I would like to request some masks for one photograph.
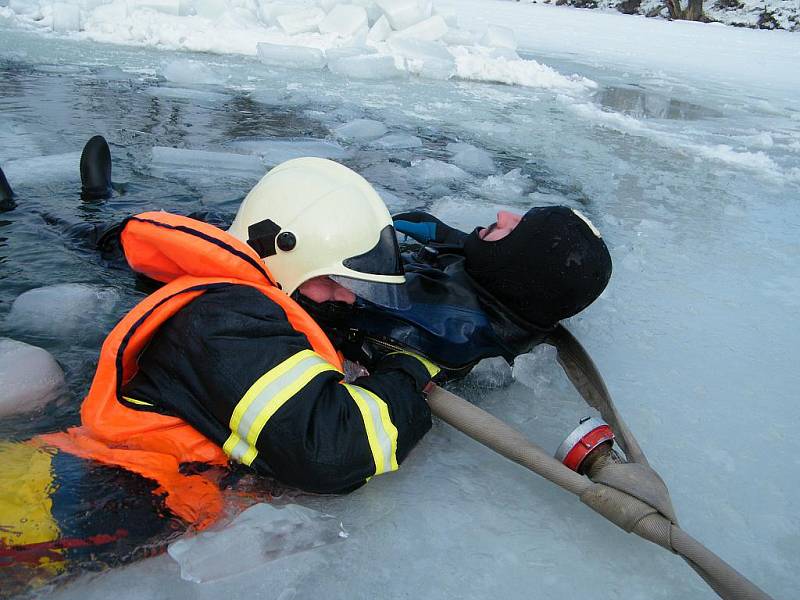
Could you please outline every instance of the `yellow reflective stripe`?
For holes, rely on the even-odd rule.
[[[232,459],[250,466],[257,456],[256,442],[267,422],[287,401],[295,395],[315,377],[324,371],[338,371],[335,367],[311,350],[304,350],[287,359],[272,369],[254,383],[236,406],[230,420],[231,434],[223,445],[224,452]]]
[[[282,389],[280,393],[270,398],[266,405],[258,415],[247,434],[247,443],[254,445],[261,431],[268,421],[281,406],[310,382],[315,377],[319,374],[326,371],[336,371],[335,367],[323,360],[323,363],[314,365],[309,368],[297,379],[290,385]]]
[[[123,396],[123,399],[128,402],[138,405],[148,406],[152,407],[155,406],[154,404],[144,401],[125,396]]]
[[[231,459],[241,463],[245,462],[245,458],[252,449],[236,434],[232,433],[223,446],[223,450]],[[251,460],[249,464],[253,461]]]
[[[255,382],[245,394],[234,409],[229,423],[231,431],[236,432],[239,427],[240,420],[253,401],[264,388],[276,379],[285,373],[305,358],[317,355],[311,350],[304,350],[290,357],[266,373]]]
[[[396,457],[398,432],[391,420],[387,403],[371,391],[362,387],[362,390],[370,396],[374,403],[378,407],[381,424],[389,439],[389,463],[391,472],[399,469]]]
[[[392,352],[386,355],[388,356],[395,355],[405,355],[410,356],[416,359],[421,362],[428,372],[431,378],[435,377],[441,370],[439,366],[422,356],[413,352],[407,351],[399,351],[397,352]]]
[[[359,386],[348,384],[344,384],[362,414],[369,444],[376,467],[375,475],[397,470],[398,466],[396,457],[398,433],[390,418],[387,404],[375,394],[368,390]]]

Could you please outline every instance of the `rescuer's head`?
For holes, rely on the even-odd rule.
[[[393,287],[405,281],[399,250],[390,214],[381,198],[365,179],[347,167],[329,160],[317,158],[299,158],[282,163],[269,171],[244,199],[228,232],[251,246],[263,260],[274,279],[287,294],[291,294],[308,282],[307,289],[318,289],[320,285],[331,286],[324,278],[328,277],[349,288],[380,285]],[[347,300],[342,297],[327,299]]]

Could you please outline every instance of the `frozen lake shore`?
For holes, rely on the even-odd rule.
[[[125,47],[92,40],[92,32],[53,37],[0,16],[0,164],[37,160],[38,172],[17,163],[18,208],[2,215],[2,317],[20,293],[55,283],[88,283],[114,287],[128,305],[136,299],[128,279],[76,254],[55,231],[42,228],[37,210],[83,220],[115,218],[153,207],[185,212],[202,208],[233,209],[263,168],[287,152],[331,153],[375,183],[392,210],[424,208],[457,227],[470,228],[490,221],[499,206],[523,210],[532,204],[565,204],[584,210],[604,233],[616,268],[609,289],[588,311],[568,324],[591,352],[626,420],[667,482],[683,526],[776,597],[790,597],[800,582],[793,563],[800,548],[800,522],[791,507],[800,474],[796,360],[800,240],[800,75],[796,68],[800,42],[790,34],[662,22],[595,13],[513,3],[466,0],[458,3],[458,27],[473,32],[492,23],[514,29],[520,55],[552,70],[523,86],[424,78],[411,74],[379,82],[350,79],[329,71],[283,69],[256,61],[256,43],[276,41],[265,29],[245,43],[217,34],[212,54],[193,53],[192,38],[172,47],[156,28],[149,40],[131,25]],[[536,597],[710,598],[714,596],[682,561],[605,523],[570,497],[438,423],[397,474],[377,479],[348,497],[293,497],[295,503],[335,517],[349,533],[347,539],[269,562],[258,569],[204,585],[181,580],[177,564],[166,555],[81,579],[48,595],[61,598],[187,598],[259,596],[284,600],[322,594],[331,597],[437,598]],[[485,387],[486,382],[509,380],[488,367],[456,390],[549,448],[571,428],[577,399],[552,360],[522,357],[507,387]],[[59,162],[49,171],[41,156],[75,152],[93,132],[108,136],[115,156],[115,178],[129,183],[127,193],[91,210],[80,206]],[[63,421],[73,418],[92,368],[95,345],[54,340],[4,324],[0,333],[43,346],[62,362],[73,395]],[[489,160],[464,162],[464,142]]]

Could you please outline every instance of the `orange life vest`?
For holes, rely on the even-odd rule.
[[[210,287],[220,284],[246,285],[257,289],[282,307],[294,329],[305,334],[316,352],[341,370],[341,361],[328,338],[307,313],[287,295],[276,287],[268,271],[254,250],[244,243],[216,227],[189,218],[162,212],[148,212],[129,218],[122,231],[121,239],[126,258],[133,270],[167,284],[141,302],[116,325],[104,342],[91,388],[81,407],[81,425],[64,432],[39,436],[43,443],[82,457],[125,468],[160,483],[158,492],[166,493],[166,504],[175,514],[201,528],[214,522],[222,510],[222,497],[217,485],[202,475],[184,475],[180,473],[180,464],[194,462],[223,465],[228,461],[221,448],[179,418],[128,408],[119,401],[121,389],[137,373],[139,356],[163,323]]]

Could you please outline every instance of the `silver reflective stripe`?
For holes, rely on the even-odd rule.
[[[239,440],[231,451],[230,454],[230,458],[238,462],[243,462],[243,457],[250,447],[244,440],[239,439]]]
[[[253,400],[239,422],[236,432],[245,441],[258,416],[267,405],[279,392],[293,383],[310,368],[318,364],[329,364],[325,360],[315,354],[304,359],[288,371],[266,386]]]
[[[376,440],[383,458],[383,470],[375,473],[378,475],[392,470],[393,457],[392,450],[392,441],[384,426],[381,416],[381,411],[379,406],[372,396],[358,386],[349,384],[348,388],[351,392],[357,394],[362,401],[369,407],[369,417],[372,422],[372,426],[376,436]]]

